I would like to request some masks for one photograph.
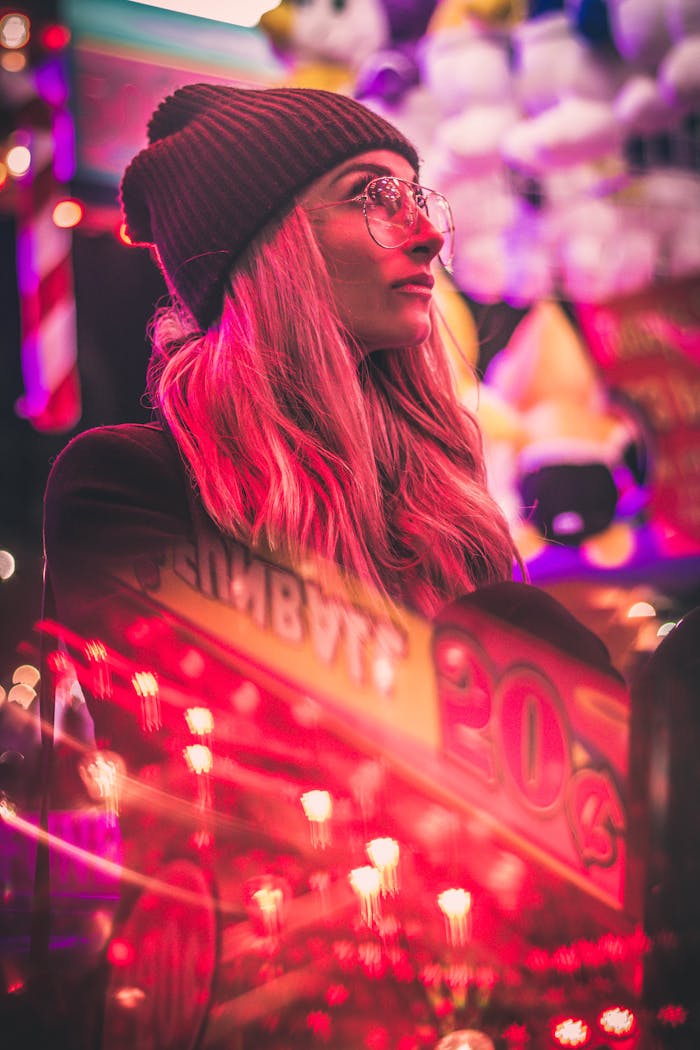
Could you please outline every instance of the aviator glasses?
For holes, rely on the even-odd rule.
[[[423,212],[444,241],[438,255],[442,265],[449,269],[453,258],[454,236],[454,221],[449,203],[445,197],[438,192],[394,176],[379,176],[371,180],[361,194],[347,200],[334,202],[309,209],[313,211],[328,207],[357,202],[362,203],[364,217],[369,234],[376,244],[387,249],[400,247],[407,242],[417,226],[419,211]]]

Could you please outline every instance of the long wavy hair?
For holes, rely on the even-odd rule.
[[[487,491],[480,433],[476,420],[455,398],[450,364],[434,316],[431,336],[423,345],[363,355],[337,316],[327,269],[306,215],[298,207],[259,237],[229,279],[220,320],[204,334],[176,304],[159,311],[153,319],[148,386],[151,399],[181,450],[208,514],[224,532],[255,547],[276,551],[293,565],[312,555],[341,567],[349,578],[371,583],[385,597],[430,617],[446,602],[481,585],[511,578],[515,550],[505,519]]]

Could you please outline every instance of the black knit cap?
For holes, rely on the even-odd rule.
[[[128,234],[133,243],[154,245],[172,290],[205,330],[221,311],[224,280],[232,265],[268,221],[292,202],[296,193],[341,162],[368,150],[387,149],[402,155],[418,172],[419,161],[415,149],[396,128],[352,98],[319,89],[293,88],[242,89],[224,85],[194,84],[180,88],[160,104],[148,124],[149,146],[136,155],[127,168],[121,184],[121,200]]]

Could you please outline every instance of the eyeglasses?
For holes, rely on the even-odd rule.
[[[448,270],[453,259],[454,241],[454,221],[449,203],[443,195],[435,191],[394,176],[381,176],[370,180],[362,194],[347,200],[334,202],[307,209],[311,212],[348,203],[362,203],[364,216],[368,231],[375,244],[387,249],[400,247],[407,242],[417,227],[419,212],[423,212],[444,240],[437,257]]]

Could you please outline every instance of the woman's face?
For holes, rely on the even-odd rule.
[[[341,320],[366,352],[418,345],[429,336],[431,329],[430,311],[433,283],[431,266],[444,240],[420,209],[416,227],[400,247],[386,248],[379,246],[370,236],[364,217],[362,203],[350,199],[361,195],[370,181],[379,176],[394,176],[409,182],[417,182],[416,174],[406,158],[387,150],[377,150],[361,154],[341,164],[319,179],[304,193],[298,202],[307,212],[328,268]]]

